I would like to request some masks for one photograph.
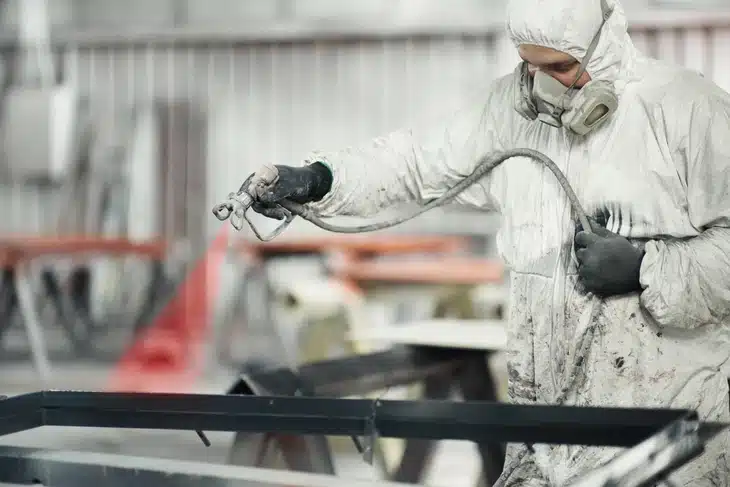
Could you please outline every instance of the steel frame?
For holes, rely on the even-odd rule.
[[[48,425],[159,429],[199,429],[266,433],[348,435],[366,435],[376,431],[383,436],[407,438],[456,439],[480,442],[577,444],[599,446],[636,446],[605,467],[587,475],[575,487],[600,487],[617,484],[638,487],[650,485],[701,453],[704,443],[728,425],[699,422],[696,413],[682,410],[601,408],[562,406],[512,405],[484,402],[406,401],[229,395],[161,394],[130,394],[60,391],[46,391],[3,399],[0,403],[1,435]],[[118,456],[51,452],[3,447],[0,451],[0,482],[28,483],[39,482],[49,487],[64,487],[80,480],[115,486],[133,478],[138,483],[141,471],[153,470],[146,473],[158,485],[215,485],[239,482],[243,485],[269,485],[260,471],[201,466],[187,462],[173,462]],[[308,474],[303,477],[287,477],[285,485],[330,485],[324,477]]]
[[[176,430],[244,431],[258,433],[279,433],[295,435],[367,436],[376,431],[381,437],[462,440],[478,442],[568,444],[599,446],[631,447],[675,421],[686,417],[691,411],[671,409],[636,409],[533,405],[518,405],[482,402],[414,401],[262,396],[142,393],[115,393],[71,391],[45,391],[7,398],[0,402],[0,436],[44,426],[68,426]]]

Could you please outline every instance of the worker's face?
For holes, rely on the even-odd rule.
[[[566,87],[570,87],[574,82],[580,68],[580,64],[575,58],[570,55],[551,48],[541,46],[526,44],[518,46],[518,53],[523,60],[528,63],[530,76],[534,76],[535,72],[539,70],[557,80]],[[575,88],[581,88],[591,80],[590,75],[585,71],[574,85]]]

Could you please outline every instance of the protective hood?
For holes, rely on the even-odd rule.
[[[515,46],[530,44],[552,48],[569,54],[582,61],[590,44],[602,21],[601,0],[509,0],[507,8],[507,31]],[[606,0],[609,8],[613,8],[613,12],[601,31],[600,40],[587,66],[587,71],[593,79],[615,82],[632,78],[635,61],[639,54],[628,35],[626,14],[618,0]]]

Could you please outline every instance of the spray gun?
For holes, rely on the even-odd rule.
[[[285,208],[284,212],[286,217],[283,223],[268,236],[262,236],[247,214],[252,205],[271,187],[278,182],[279,176],[277,168],[272,165],[264,165],[242,185],[237,193],[230,193],[227,200],[213,208],[214,215],[221,221],[230,220],[233,227],[239,231],[243,228],[243,222],[246,221],[253,232],[261,241],[268,241],[272,240],[282,233],[294,219],[295,214]]]

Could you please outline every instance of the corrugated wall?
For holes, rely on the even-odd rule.
[[[254,157],[287,160],[314,146],[347,144],[412,121],[416,115],[431,112],[460,100],[463,90],[480,77],[493,76],[489,39],[426,38],[417,40],[366,41],[354,43],[312,43],[241,45],[225,46],[198,45],[181,47],[108,47],[78,50],[71,65],[82,91],[96,98],[126,103],[142,100],[189,101],[202,108],[222,100],[233,105],[256,131],[240,133]]]
[[[203,44],[130,46],[124,45],[74,49],[69,65],[83,92],[119,103],[131,103],[147,99],[191,101],[204,107],[211,100],[227,96],[253,119],[259,131],[255,138],[268,140],[267,154],[275,158],[293,157],[312,146],[349,143],[438,111],[460,100],[464,91],[480,77],[494,77],[510,71],[516,59],[508,42],[498,36],[486,35],[482,37],[427,37],[373,41],[303,43],[207,45]],[[730,57],[726,52],[730,42],[730,26],[698,29],[647,29],[631,32],[638,48],[652,56],[679,63],[700,71],[730,91]]]
[[[700,28],[646,29],[632,32],[632,36],[637,47],[650,56],[677,63],[698,71],[714,81],[724,89],[730,91],[730,56],[728,56],[728,47],[730,47],[730,25]]]
[[[463,101],[466,93],[478,80],[496,75],[491,37],[449,37],[358,41],[354,42],[303,42],[283,44],[185,45],[79,48],[68,54],[69,66],[82,92],[94,99],[122,105],[155,100],[170,108],[184,101],[208,118],[207,156],[209,201],[188,201],[166,198],[166,215],[198,205],[208,207],[217,198],[223,197],[263,162],[294,163],[313,148],[338,147],[358,143],[375,135],[410,124],[423,117],[432,117]],[[181,162],[180,148],[195,134],[178,134],[167,138],[168,152],[179,156],[168,163],[163,175],[170,185],[187,180],[175,172],[204,165],[206,161]],[[184,121],[169,117],[171,127],[185,125]]]
[[[424,36],[404,39],[275,43],[205,43],[201,42],[136,44],[125,41],[68,48],[65,54],[67,72],[78,84],[82,93],[97,101],[120,106],[153,102],[158,105],[164,122],[161,175],[166,184],[157,195],[142,194],[135,197],[149,199],[150,208],[160,207],[163,229],[179,236],[198,234],[205,224],[200,219],[214,225],[206,208],[230,191],[262,162],[294,163],[313,148],[334,148],[358,143],[376,135],[443,113],[461,102],[480,81],[509,72],[517,60],[514,49],[502,35],[464,36]],[[730,58],[725,51],[730,44],[730,25],[702,28],[643,29],[632,32],[637,46],[647,54],[680,63],[700,71],[730,91]],[[207,120],[207,131],[202,123],[190,123],[190,119]]]

